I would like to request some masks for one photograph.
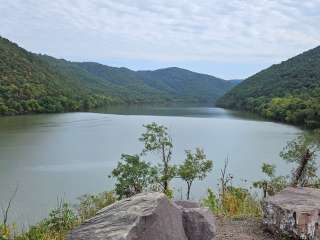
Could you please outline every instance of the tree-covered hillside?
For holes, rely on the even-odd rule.
[[[223,107],[254,112],[273,120],[280,121],[313,128],[320,127],[320,47],[310,50],[277,65],[274,65],[267,69],[262,71],[247,79],[234,88],[219,99],[217,105]]]
[[[76,111],[86,110],[104,105],[127,103],[125,104],[170,102],[176,101],[191,102],[212,102],[235,85],[230,82],[207,75],[197,73],[177,68],[171,68],[152,71],[133,71],[129,69],[111,67],[96,63],[84,62],[85,63],[72,62],[44,55],[32,54],[6,39],[0,37],[0,115],[8,115],[32,113]]]
[[[92,62],[85,62],[81,63],[72,63],[81,68],[91,75],[100,79],[100,83],[105,85],[112,95],[116,96],[122,99],[127,103],[152,103],[167,102],[173,99],[166,91],[162,91],[156,88],[151,87],[144,83],[140,75],[136,72],[131,70],[127,68],[120,68],[112,67]]]
[[[234,83],[207,75],[197,73],[176,67],[161,69],[153,71],[135,71],[125,68],[119,68],[111,67],[95,63],[74,63],[87,71],[91,74],[102,79],[106,83],[110,83],[114,86],[118,87],[118,91],[113,91],[121,97],[124,92],[121,92],[120,88],[130,89],[130,93],[125,95],[129,96],[133,94],[138,99],[143,102],[175,101],[190,102],[208,102],[212,103],[235,85]]]
[[[56,71],[46,62],[36,55],[26,51],[15,44],[3,38],[0,38],[0,114],[19,114],[45,112],[57,112],[82,110],[104,104],[109,104],[113,103],[113,99],[104,93],[100,95],[88,88],[84,88],[74,79],[62,72]]]
[[[138,71],[144,81],[144,83],[154,88],[167,92],[174,98],[178,101],[199,102],[205,102],[212,103],[214,102],[227,91],[231,89],[235,85],[234,83],[204,74],[197,73],[179,68],[173,67],[171,68],[161,69],[153,71]]]

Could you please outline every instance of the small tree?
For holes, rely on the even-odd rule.
[[[295,187],[298,186],[305,186],[312,185],[313,182],[317,180],[317,172],[318,166],[316,162],[317,153],[320,149],[319,147],[320,135],[320,131],[315,131],[310,134],[306,134],[302,135],[291,141],[290,141],[280,154],[281,157],[288,162],[296,164],[297,166],[292,172],[292,180],[291,185]]]
[[[208,207],[213,213],[217,214],[219,209],[219,206],[218,199],[213,190],[209,188],[207,191],[207,197],[206,197],[202,200],[202,204],[204,207]]]
[[[280,191],[287,185],[287,182],[285,177],[281,176],[276,177],[275,174],[275,169],[276,169],[275,165],[271,165],[266,163],[263,163],[262,167],[262,171],[267,177],[267,179],[262,180],[254,182],[253,185],[256,188],[262,189],[263,193],[263,197],[266,198],[268,194],[269,195],[271,196]]]
[[[134,195],[140,193],[154,183],[155,177],[157,173],[156,169],[146,162],[140,159],[139,155],[129,155],[123,154],[120,161],[117,166],[112,172],[112,177],[116,178],[115,192],[116,192],[120,199],[124,197],[129,197]]]
[[[221,199],[223,199],[227,190],[228,186],[232,186],[233,175],[230,173],[228,171],[229,158],[226,158],[224,162],[224,167],[221,169],[220,170],[220,189],[220,195]]]
[[[145,125],[143,126],[146,128],[146,132],[142,134],[141,138],[138,139],[144,143],[144,148],[141,154],[145,154],[148,152],[155,152],[161,155],[161,164],[159,164],[158,171],[159,175],[158,182],[162,188],[164,193],[168,194],[169,190],[169,184],[170,180],[175,177],[176,171],[175,166],[171,165],[172,150],[173,146],[171,138],[169,135],[165,126],[159,125],[153,122],[153,123]]]
[[[190,197],[190,193],[191,187],[194,181],[197,179],[201,180],[205,178],[210,171],[211,171],[213,167],[213,163],[211,160],[207,160],[204,151],[201,149],[197,148],[195,153],[194,154],[189,150],[186,151],[186,158],[183,164],[179,167],[178,171],[178,175],[187,183],[187,198],[189,201]]]

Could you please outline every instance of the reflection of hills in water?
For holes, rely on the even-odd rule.
[[[254,114],[250,113],[226,110],[221,108],[217,108],[205,106],[177,104],[171,105],[126,105],[110,106],[94,110],[92,114],[88,113],[71,113],[53,114],[29,115],[10,117],[0,117],[0,133],[8,133],[18,131],[22,131],[26,132],[31,131],[48,131],[52,128],[64,128],[72,126],[77,127],[95,127],[100,126],[111,120],[108,116],[98,113],[124,115],[160,116],[190,117],[201,118],[225,118],[227,119],[231,117],[237,119],[260,121],[267,121],[262,118]],[[75,114],[77,114],[79,119],[75,118]]]
[[[107,116],[87,113],[82,114],[80,113],[64,113],[60,114],[50,114],[30,115],[26,115],[10,117],[4,117],[0,118],[0,133],[8,133],[23,130],[24,132],[33,131],[41,131],[45,128],[47,130],[51,128],[63,128],[72,126],[74,127],[78,126],[85,127],[92,127],[101,125],[110,120]],[[79,119],[74,120],[75,114],[78,114]],[[70,121],[68,121],[68,116],[70,116]]]
[[[97,109],[93,111],[99,113],[104,113],[126,115],[142,115],[165,116],[171,116],[192,117],[215,118],[228,118],[233,117],[239,119],[251,120],[260,121],[267,121],[259,116],[252,113],[242,112],[236,111],[232,111],[220,108],[216,108],[211,106],[197,105],[173,104],[171,105],[127,105],[110,106],[103,108]]]

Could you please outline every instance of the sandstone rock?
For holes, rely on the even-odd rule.
[[[187,240],[182,223],[182,217],[181,210],[174,204],[170,202],[164,194],[158,193],[143,193],[127,199],[122,200],[99,211],[97,215],[87,221],[79,227],[72,231],[69,235],[69,240]]]
[[[320,231],[319,227],[320,219],[320,190],[309,188],[295,188],[289,187],[274,196],[268,198],[263,202],[264,219],[263,221],[267,228],[273,232],[290,236],[291,238],[300,239],[306,239],[313,240],[320,239]]]
[[[215,228],[215,220],[210,210],[209,209],[201,208],[187,208],[183,209],[183,224],[185,232],[187,236],[188,240],[213,240],[215,236],[216,229]]]

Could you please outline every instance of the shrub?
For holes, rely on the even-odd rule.
[[[103,208],[109,205],[110,205],[116,201],[116,198],[113,192],[104,192],[97,195],[87,195],[89,194],[84,195],[79,198],[79,203],[76,207],[79,218],[79,219],[82,223],[83,221],[92,217],[95,216],[98,211]]]

